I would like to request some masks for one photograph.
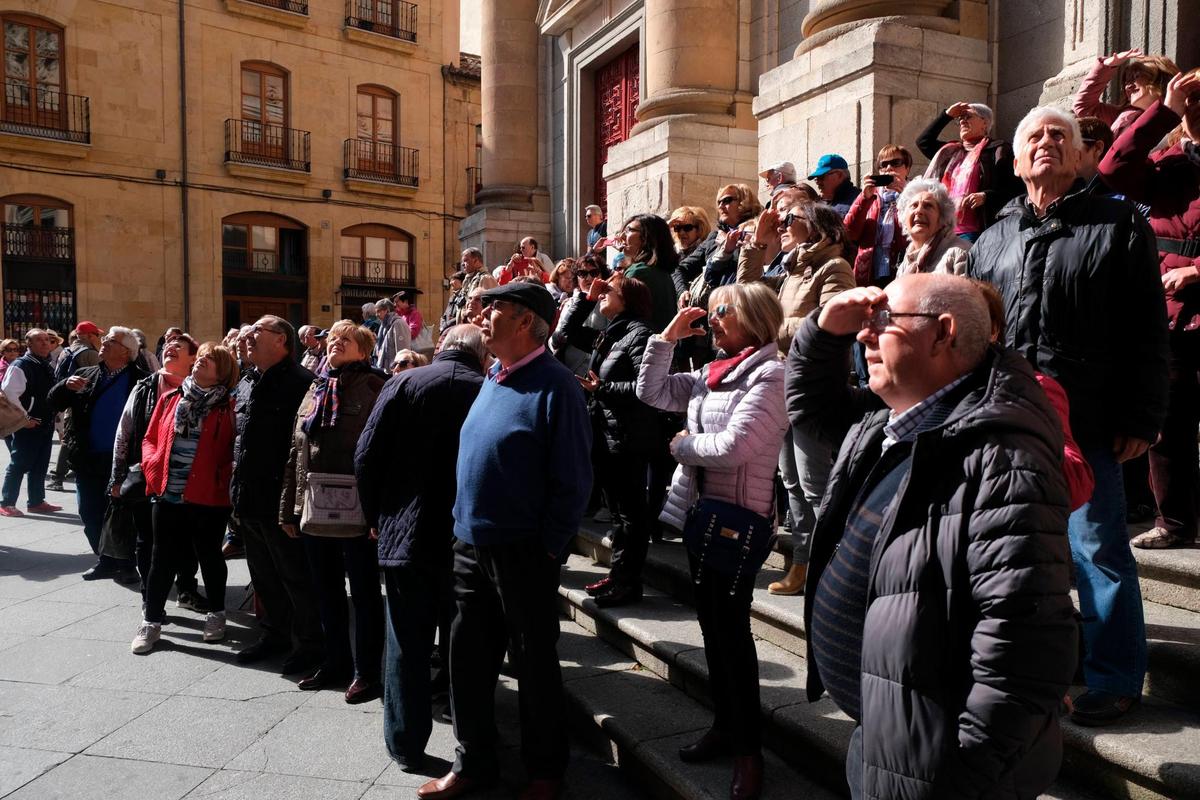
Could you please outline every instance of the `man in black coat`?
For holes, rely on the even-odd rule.
[[[379,545],[379,564],[383,567],[387,600],[387,630],[384,681],[384,733],[389,753],[405,771],[420,770],[425,760],[424,750],[432,731],[430,664],[435,629],[440,628],[440,655],[443,666],[449,666],[449,626],[455,607],[450,589],[458,433],[482,385],[486,352],[479,327],[464,323],[448,329],[431,365],[397,375],[386,384],[359,440],[354,464],[364,515]]]
[[[973,283],[951,275],[920,274],[899,278],[885,289],[864,286],[842,293],[806,319],[788,352],[788,417],[832,439],[844,437],[813,534],[805,603],[810,700],[826,689],[839,707],[858,722],[847,758],[847,780],[854,798],[1015,798],[1037,796],[1054,781],[1063,754],[1057,711],[1075,668],[1077,630],[1069,592],[1068,495],[1062,470],[1063,428],[1027,362],[1011,350],[989,349],[991,323],[985,299]],[[850,347],[856,337],[865,347],[871,392],[847,385]]]
[[[278,524],[284,470],[291,449],[296,413],[315,376],[294,360],[295,334],[289,322],[269,314],[256,321],[248,338],[248,356],[253,365],[235,388],[236,437],[231,498],[243,539],[253,587],[264,611],[262,638],[237,654],[239,663],[251,663],[277,653],[292,651],[281,667],[283,674],[302,673],[323,663],[324,639],[304,549],[299,539],[289,537]]]
[[[24,335],[28,351],[9,366],[3,381],[3,391],[10,402],[23,410],[28,418],[24,428],[12,433],[11,461],[6,470],[0,502],[0,515],[7,517],[24,516],[16,507],[21,481],[27,477],[28,489],[27,508],[36,513],[50,513],[61,511],[61,507],[48,504],[45,499],[45,478],[51,454],[55,412],[48,403],[48,394],[54,383],[53,373],[48,358],[54,344],[45,330],[33,328]]]
[[[1121,463],[1142,455],[1156,439],[1166,416],[1168,389],[1166,310],[1153,232],[1134,205],[1090,191],[1077,175],[1082,136],[1075,118],[1054,108],[1032,110],[1017,127],[1015,164],[1028,192],[1007,205],[994,225],[984,232],[969,254],[967,275],[992,283],[1005,299],[1006,343],[1026,357],[1035,368],[1057,380],[1065,390],[1071,406],[1070,427],[1096,477],[1092,499],[1070,516],[1069,531],[1083,618],[1084,676],[1088,691],[1075,701],[1072,717],[1079,724],[1102,725],[1118,720],[1139,702],[1147,664],[1146,634],[1136,564],[1129,545]]]

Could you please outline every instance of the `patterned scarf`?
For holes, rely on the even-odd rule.
[[[193,431],[199,429],[206,415],[228,396],[228,388],[221,383],[207,388],[200,387],[193,377],[189,375],[183,382],[179,390],[181,396],[175,412],[175,432],[179,435],[191,438]]]
[[[980,159],[989,141],[988,137],[984,137],[978,141],[972,149],[968,149],[960,143],[952,143],[946,147],[957,145],[964,155],[955,154],[942,177],[942,182],[946,187],[951,198],[957,203],[963,198],[978,191],[981,178]],[[974,232],[983,228],[979,210],[959,206],[956,233]]]
[[[347,373],[362,370],[371,370],[370,365],[364,360],[337,368],[330,366],[325,373],[314,381],[314,392],[311,409],[301,424],[302,431],[307,435],[312,435],[322,428],[331,428],[336,425],[341,391],[340,378]]]

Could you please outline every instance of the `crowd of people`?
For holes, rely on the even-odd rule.
[[[144,608],[131,650],[146,655],[158,644],[172,585],[182,606],[205,613],[204,641],[224,640],[226,558],[245,553],[255,591],[260,638],[236,654],[242,664],[277,656],[303,690],[342,689],[349,704],[382,698],[385,747],[403,770],[422,770],[438,694],[447,693],[458,747],[452,770],[417,789],[419,798],[449,800],[495,782],[500,768],[493,703],[504,654],[518,677],[527,800],[559,797],[569,753],[557,643],[559,573],[583,517],[605,507],[612,518],[609,574],[585,588],[600,608],[640,602],[648,548],[681,536],[692,576],[714,712],[710,729],[678,753],[689,764],[731,757],[733,800],[759,797],[764,778],[757,656],[749,619],[754,583],[781,525],[791,533],[791,566],[768,591],[804,597],[809,699],[827,694],[856,724],[845,768],[852,797],[1036,796],[1053,782],[1062,758],[1061,711],[1082,725],[1112,725],[1138,707],[1146,669],[1145,627],[1124,497],[1139,475],[1157,516],[1133,546],[1166,549],[1196,542],[1200,408],[1200,74],[1133,50],[1098,60],[1070,112],[1036,107],[1002,140],[987,105],[958,101],[936,116],[914,144],[929,165],[919,176],[909,147],[888,143],[858,188],[842,155],[822,155],[804,182],[788,161],[767,168],[763,197],[744,183],[720,187],[713,204],[631,216],[611,235],[599,206],[588,206],[586,252],[555,262],[528,236],[505,262],[489,269],[479,248],[463,250],[435,343],[411,289],[363,306],[362,317],[322,329],[269,316],[205,344],[172,327],[151,352],[138,331],[81,322],[68,349],[48,330],[0,343],[3,394],[27,419],[12,436],[0,514],[14,517],[22,478],[31,513],[58,511],[44,497],[56,413],[87,539],[99,560],[84,576],[141,584]],[[1099,104],[1100,86],[1123,71],[1126,103]],[[1086,691],[1071,700],[1078,665]]]

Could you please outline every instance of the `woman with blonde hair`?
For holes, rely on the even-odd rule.
[[[396,354],[391,365],[391,373],[394,375],[399,374],[409,369],[428,365],[430,361],[428,357],[409,349],[403,349]]]
[[[141,445],[141,465],[148,495],[152,501],[152,547],[143,620],[130,646],[134,654],[150,653],[159,639],[165,615],[165,603],[186,547],[193,550],[203,577],[209,609],[202,632],[204,642],[220,642],[225,636],[225,591],[228,572],[221,547],[231,507],[230,486],[233,471],[234,413],[230,393],[240,378],[236,359],[230,349],[213,341],[200,345],[190,374],[181,385],[157,401]]]
[[[1181,71],[1172,60],[1160,55],[1145,55],[1141,49],[1135,48],[1097,59],[1083,80],[1073,100],[1072,110],[1077,118],[1096,116],[1110,126],[1115,139],[1147,109],[1155,102],[1165,96],[1168,82]],[[1123,70],[1120,82],[1122,90],[1121,105],[1103,103],[1101,97],[1111,82]]]
[[[350,320],[341,320],[328,329],[326,372],[315,379],[297,411],[292,446],[284,472],[282,492],[279,501],[279,524],[288,536],[302,538],[325,636],[325,656],[321,667],[297,683],[302,691],[350,685],[343,696],[347,703],[356,704],[380,697],[384,620],[375,540],[371,538],[360,508],[359,520],[336,523],[306,513],[305,505],[317,496],[344,492],[347,485],[353,486],[355,448],[388,375],[370,365],[376,337],[369,329]],[[347,598],[344,589],[348,576],[354,608],[355,645],[352,656]],[[352,498],[357,506],[357,491]]]
[[[697,742],[679,749],[680,758],[689,764],[734,756],[731,798],[746,800],[760,796],[763,778],[758,663],[749,619],[755,575],[769,550],[774,533],[774,484],[777,458],[787,425],[784,397],[784,363],[778,357],[777,334],[784,316],[776,294],[761,283],[720,286],[712,292],[708,309],[684,307],[661,334],[650,337],[637,380],[637,397],[654,408],[687,415],[686,428],[675,435],[669,447],[679,465],[660,519],[684,531],[715,712],[711,728]],[[691,324],[708,315],[718,359],[691,373],[670,373],[674,346],[680,341],[703,333]],[[719,527],[720,536],[704,535]]]

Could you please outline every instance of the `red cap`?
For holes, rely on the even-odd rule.
[[[85,320],[77,324],[74,331],[78,334],[99,335],[103,335],[103,331],[93,322]]]

